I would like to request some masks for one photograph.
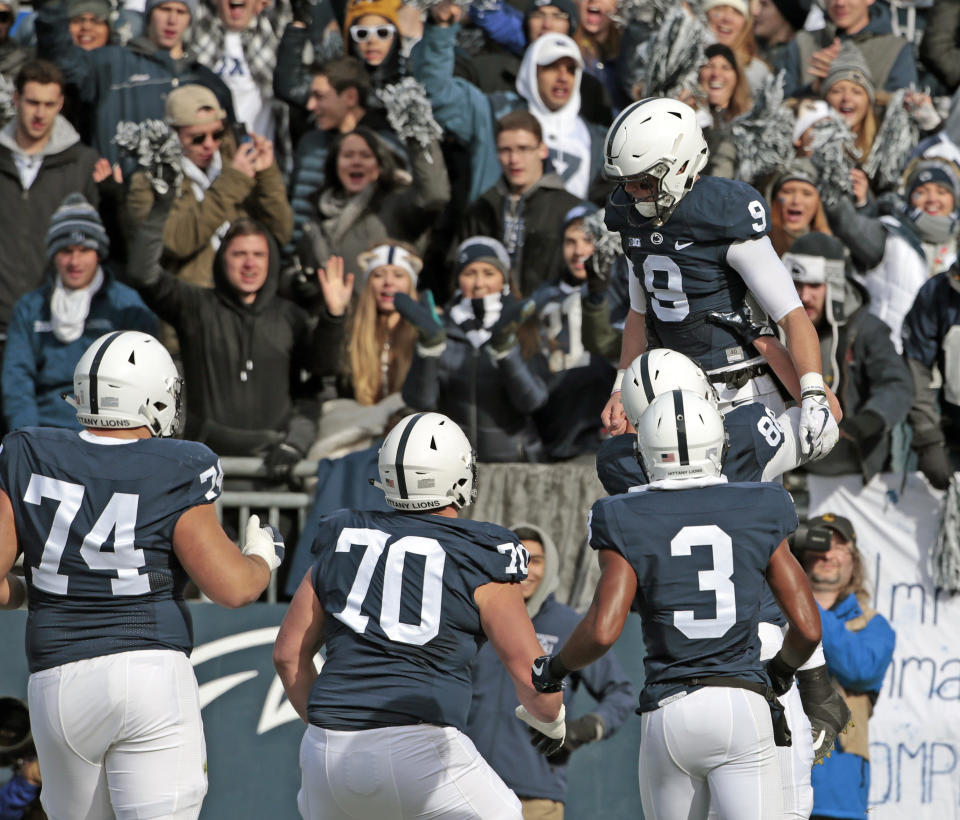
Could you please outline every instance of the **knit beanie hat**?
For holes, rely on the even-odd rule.
[[[750,20],[749,4],[744,0],[706,0],[702,5],[702,10],[704,14],[711,9],[718,6],[728,6],[734,9],[744,17]]]
[[[349,45],[349,29],[356,20],[366,15],[372,14],[381,16],[397,27],[398,23],[397,15],[402,3],[398,0],[349,0],[346,7],[343,31]]]
[[[599,210],[597,206],[590,202],[582,202],[569,209],[564,215],[561,230],[561,235],[572,223],[583,220],[587,217]]]
[[[110,3],[106,0],[70,0],[67,4],[67,12],[68,18],[72,20],[85,14],[91,14],[97,19],[105,22],[109,22],[111,11]]]
[[[781,15],[792,28],[797,31],[803,29],[811,8],[810,0],[772,0],[774,5]]]
[[[154,8],[166,2],[177,2],[185,6],[188,10],[190,14],[191,20],[195,19],[196,5],[196,0],[145,0],[144,15],[144,21],[149,20],[150,15]]]
[[[917,187],[926,183],[935,183],[949,190],[953,197],[955,211],[960,205],[960,181],[954,169],[945,163],[927,160],[919,163],[908,178],[905,187],[906,195],[908,199]]]
[[[783,185],[791,181],[804,181],[817,188],[818,176],[816,168],[809,159],[797,157],[790,160],[774,178],[771,188],[771,198],[775,196]]]
[[[831,65],[828,73],[822,84],[821,95],[825,98],[830,89],[839,81],[846,80],[862,86],[866,91],[872,105],[875,100],[875,87],[871,72],[860,50],[851,41],[845,41]]]
[[[572,37],[575,33],[579,22],[578,9],[576,4],[570,0],[529,0],[524,16],[524,21],[525,25],[531,15],[542,7],[551,6],[555,7],[564,13],[568,16],[570,25],[568,33]]]
[[[730,64],[736,74],[740,77],[740,71],[736,57],[732,49],[725,45],[720,43],[713,43],[705,48],[704,53],[706,62],[716,56],[721,56]]]
[[[101,261],[108,256],[110,244],[109,239],[97,210],[79,193],[70,193],[59,207],[53,214],[46,237],[46,243],[48,258],[52,259],[57,252],[72,245],[77,245],[96,250]]]
[[[489,263],[500,270],[504,277],[505,281],[508,279],[510,264],[509,256],[504,246],[496,239],[484,236],[477,236],[466,239],[457,249],[457,270],[458,274],[471,263],[481,261]]]
[[[829,275],[839,269],[839,277],[842,282],[845,254],[845,247],[842,241],[833,236],[819,232],[811,231],[797,239],[782,259],[795,282],[816,284],[827,283],[833,284],[837,274]]]

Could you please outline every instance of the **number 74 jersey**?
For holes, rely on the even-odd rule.
[[[671,696],[696,688],[684,683],[693,677],[730,676],[766,683],[759,660],[758,615],[770,557],[786,536],[798,526],[792,498],[782,486],[771,483],[727,483],[722,479],[703,479],[700,486],[679,490],[666,490],[650,485],[597,501],[590,512],[589,541],[594,549],[611,549],[622,555],[635,571],[638,581],[636,608],[641,614],[645,650],[645,687],[640,697],[640,711],[651,711]]]
[[[28,428],[7,435],[0,450],[0,487],[10,497],[29,590],[27,653],[31,673],[77,660],[139,649],[171,649],[188,653],[192,648],[192,626],[181,596],[187,577],[172,548],[173,532],[181,513],[195,506],[214,501],[220,494],[223,475],[217,456],[203,444],[167,439],[120,440],[56,428]]]
[[[706,176],[699,178],[664,225],[656,227],[652,220],[642,220],[623,191],[618,188],[607,203],[605,221],[609,230],[620,232],[623,251],[630,265],[631,294],[638,292],[638,283],[646,297],[646,324],[652,328],[661,345],[681,352],[697,360],[705,370],[710,371],[748,361],[756,355],[752,350],[744,349],[737,338],[724,328],[706,321],[709,312],[729,312],[742,306],[748,288],[740,275],[727,261],[727,253],[732,243],[764,237],[770,229],[769,211],[765,199],[753,188],[744,182]]]
[[[495,525],[422,513],[342,511],[321,518],[312,551],[319,557],[310,571],[313,588],[325,613],[325,662],[307,700],[310,723],[324,728],[346,731],[425,723],[464,729],[473,691],[469,666],[485,639],[474,594],[476,588],[490,582],[521,582],[527,575],[527,553],[510,531]]]

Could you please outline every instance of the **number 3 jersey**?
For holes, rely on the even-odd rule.
[[[527,554],[512,532],[495,525],[422,513],[341,511],[321,519],[312,550],[319,557],[310,572],[314,589],[325,612],[325,662],[307,700],[310,723],[333,730],[357,730],[424,723],[465,729],[472,689],[469,665],[485,639],[474,594],[476,588],[490,582],[520,582],[526,578]]]
[[[767,684],[759,659],[758,614],[765,583],[765,574],[771,555],[798,523],[792,498],[781,486],[770,483],[733,483],[706,479],[707,485],[678,490],[659,489],[649,485],[625,494],[598,500],[592,508],[589,527],[590,545],[595,549],[613,549],[629,562],[638,577],[638,589],[634,608],[641,613],[645,650],[645,687],[640,696],[639,711],[652,711],[673,695],[696,688],[687,683],[693,677],[732,676]]]
[[[212,501],[219,495],[222,473],[217,456],[201,443],[164,439],[121,440],[53,428],[30,428],[7,435],[0,450],[0,487],[10,497],[29,590],[26,648],[31,673],[81,659],[142,649],[169,649],[189,653],[193,645],[192,624],[182,596],[187,577],[172,549],[174,527],[183,511]]]
[[[630,264],[630,276],[637,278],[646,296],[646,323],[661,345],[695,358],[707,372],[749,361],[757,355],[727,329],[707,321],[710,311],[728,312],[742,307],[748,289],[739,273],[727,263],[727,253],[731,243],[763,237],[769,232],[769,211],[765,200],[755,189],[743,182],[706,176],[698,180],[663,226],[656,226],[653,220],[644,220],[635,210],[632,199],[620,188],[612,194],[606,206],[605,220],[607,228],[620,233],[623,250]]]

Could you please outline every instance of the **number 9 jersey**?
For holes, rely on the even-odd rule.
[[[223,474],[217,457],[205,444],[157,438],[125,440],[54,428],[30,428],[8,434],[0,451],[0,487],[10,498],[29,588],[26,650],[31,673],[78,660],[140,649],[170,649],[189,653],[193,646],[192,624],[182,596],[187,577],[172,548],[173,532],[180,515],[192,507],[214,501],[220,494]]]
[[[309,696],[307,709],[311,724],[327,729],[349,731],[427,723],[464,730],[473,692],[469,666],[485,639],[473,591],[490,582],[522,582],[527,576],[527,553],[510,531],[492,524],[444,517],[427,513],[342,511],[321,519],[313,547],[318,559],[310,571],[313,587],[324,610],[326,658]]]
[[[706,176],[698,179],[663,226],[638,217],[631,198],[619,187],[607,201],[605,220],[607,228],[620,233],[622,246],[630,267],[631,308],[646,315],[646,323],[662,346],[681,352],[695,359],[708,372],[747,362],[758,354],[741,346],[740,340],[725,328],[706,321],[709,312],[728,312],[741,308],[749,286],[726,258],[731,244],[766,237],[770,228],[769,209],[762,195],[744,182]],[[769,314],[773,312],[758,291],[757,296]],[[784,280],[790,285],[791,299],[797,298],[788,277]]]

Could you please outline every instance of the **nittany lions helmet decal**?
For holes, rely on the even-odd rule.
[[[173,436],[178,431],[181,414],[181,391],[182,381],[168,352],[156,338],[139,331],[115,331],[102,336],[92,343],[79,360],[74,371],[74,396],[63,396],[77,411],[77,419],[83,426],[92,428],[125,429],[145,426],[157,437]]]
[[[634,205],[641,216],[665,221],[690,189],[696,177],[708,161],[709,151],[693,109],[684,103],[670,98],[647,98],[636,102],[624,109],[608,130],[604,145],[604,176],[620,183],[648,179],[655,183],[656,194],[648,201],[639,201]]]
[[[675,390],[656,397],[641,418],[637,427],[637,451],[640,462],[650,481],[654,481],[668,478],[683,479],[720,475],[726,444],[726,435],[722,416],[716,408],[700,396],[688,391]]]
[[[468,440],[460,428],[449,418],[439,413],[425,412],[410,415],[401,420],[388,435],[380,449],[378,463],[380,479],[378,486],[384,491],[386,503],[399,510],[421,510],[438,509],[452,504],[459,510],[476,499],[476,470],[475,455]]]
[[[716,407],[720,406],[717,391],[700,366],[683,354],[667,348],[656,348],[646,352],[634,360],[627,369],[622,384],[621,399],[627,419],[636,428],[643,413],[657,396],[675,390],[684,390],[696,393]]]

